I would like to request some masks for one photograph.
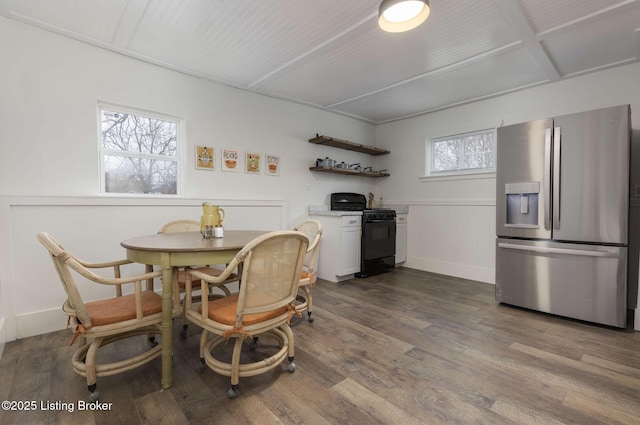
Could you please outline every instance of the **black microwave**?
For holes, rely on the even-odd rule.
[[[366,203],[367,203],[365,195],[361,194],[340,192],[341,193],[331,193],[331,210],[346,211],[363,211],[366,207]]]

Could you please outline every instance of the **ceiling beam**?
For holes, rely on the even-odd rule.
[[[557,69],[547,54],[538,40],[525,14],[519,1],[511,0],[493,0],[515,32],[529,52],[534,60],[540,67],[550,81],[558,81],[561,77]]]
[[[382,92],[411,82],[416,80],[468,66],[505,53],[522,47],[520,40],[515,42],[487,51],[441,67],[433,69],[417,75],[413,76],[375,90],[335,102],[324,106],[331,108]]]
[[[8,18],[11,18],[10,7],[9,9],[8,1],[6,0],[0,0],[0,16],[4,16]]]
[[[294,58],[249,84],[247,88],[251,89],[268,79],[299,62],[314,53],[332,44],[337,42],[346,35],[349,34],[358,29],[364,29],[363,25],[373,19],[377,19],[378,13],[368,15],[364,18],[342,31],[338,33],[316,46]]]
[[[638,0],[626,0],[622,2],[605,8],[571,21],[563,23],[557,26],[540,32],[537,35],[538,40],[543,40],[553,35],[574,29],[577,25],[583,25],[595,22],[603,19],[607,17],[633,10],[634,8],[638,7]]]
[[[112,44],[115,48],[125,50],[129,48],[131,42],[146,11],[150,0],[132,0],[128,2],[122,15],[117,29],[112,39]]]

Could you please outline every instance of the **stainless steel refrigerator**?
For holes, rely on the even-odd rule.
[[[619,327],[626,327],[629,193],[630,107],[626,105],[545,119],[497,128],[496,224],[496,300],[504,303],[581,320]]]

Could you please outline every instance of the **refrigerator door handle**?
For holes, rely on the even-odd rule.
[[[544,210],[544,226],[545,230],[550,230],[551,226],[550,217],[550,208],[551,186],[551,151],[552,129],[548,127],[545,132],[544,170],[543,190]]]
[[[564,248],[558,248],[539,246],[533,246],[504,243],[498,243],[499,248],[511,249],[541,253],[546,254],[557,254],[572,255],[598,257],[617,257],[616,252],[604,251],[581,250]]]
[[[561,131],[560,127],[554,127],[553,144],[553,207],[553,227],[556,231],[560,229],[560,193],[561,187],[560,188],[561,169],[560,171],[561,163]]]

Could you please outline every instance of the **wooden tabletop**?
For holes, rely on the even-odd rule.
[[[149,235],[131,238],[121,242],[121,246],[127,249],[132,249],[142,251],[165,252],[192,252],[207,251],[230,250],[234,249],[239,250],[254,239],[268,232],[257,230],[225,230],[223,238],[204,239],[199,232],[181,232]]]

